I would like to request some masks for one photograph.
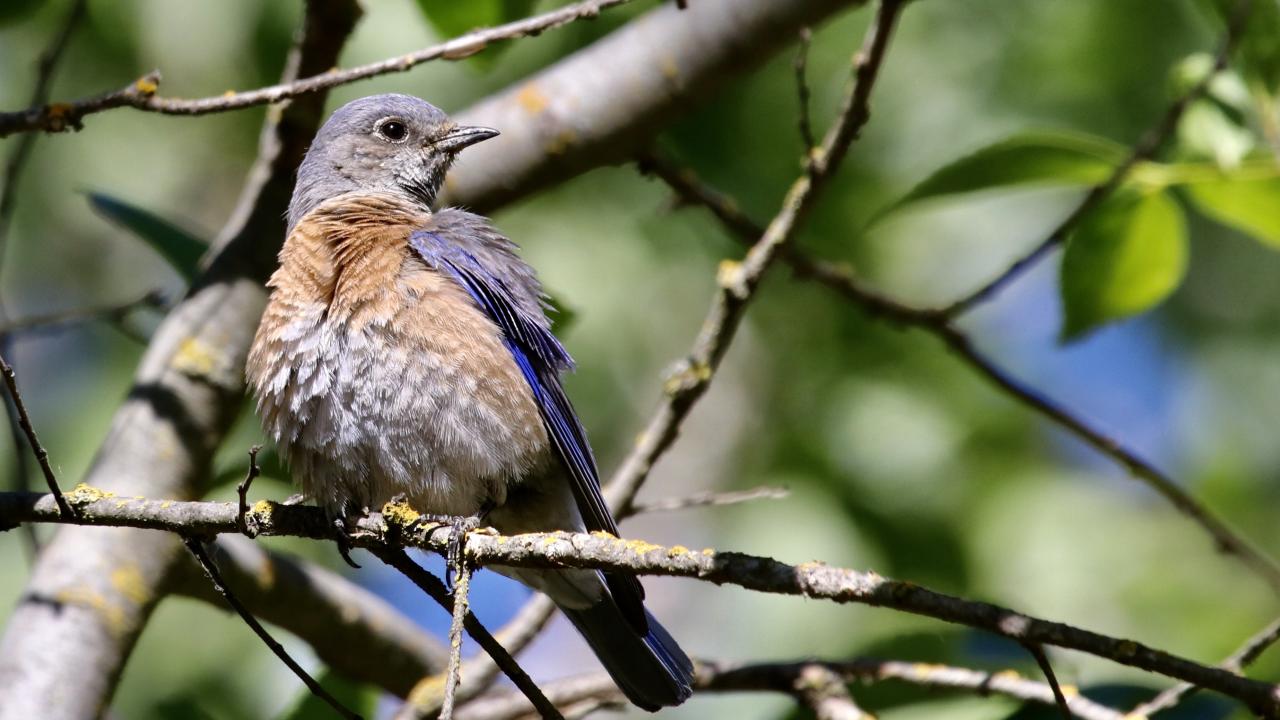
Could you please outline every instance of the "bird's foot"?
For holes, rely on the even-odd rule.
[[[361,569],[360,565],[351,558],[350,553],[352,547],[349,537],[350,532],[358,524],[359,516],[341,515],[333,519],[333,523],[337,548],[340,555],[346,564],[355,569]],[[368,514],[366,509],[364,514]]]

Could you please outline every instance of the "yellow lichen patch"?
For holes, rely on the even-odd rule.
[[[716,555],[716,551],[711,548],[704,548],[701,552],[702,556],[711,557]]]
[[[145,95],[153,95],[158,89],[158,84],[152,77],[144,77],[136,81],[135,86],[137,91]]]
[[[236,94],[235,90],[229,89],[223,92],[223,97],[234,97]]]
[[[668,548],[668,556],[674,557],[689,554],[690,550],[684,546],[678,545]]]
[[[72,587],[56,592],[54,599],[61,604],[83,607],[97,612],[103,620],[109,632],[117,636],[122,635],[127,631],[127,622],[124,611],[118,606],[110,602],[101,594],[91,589],[83,587],[77,588]]]
[[[382,508],[381,513],[385,521],[390,525],[406,527],[416,522],[421,518],[421,514],[412,508],[407,501],[400,500],[386,503]]]
[[[1134,713],[1130,713],[1123,716],[1122,720],[1149,720],[1148,716],[1144,714]]]
[[[576,133],[569,129],[564,129],[555,135],[546,145],[545,150],[549,155],[558,155],[562,154],[572,146],[577,139]]]
[[[517,102],[525,111],[531,115],[535,115],[544,111],[548,105],[548,100],[545,95],[535,83],[527,83],[518,92],[516,98]]]
[[[126,564],[112,571],[110,575],[110,581],[113,587],[123,596],[138,605],[143,605],[150,600],[151,594],[143,577],[138,567],[133,564]]]
[[[665,550],[662,546],[653,544],[643,540],[628,540],[625,544],[627,549],[632,552],[639,554],[644,554],[656,550]]]
[[[596,530],[589,533],[592,536],[608,540],[614,540],[619,539],[614,535],[605,531]]]
[[[259,522],[269,522],[273,511],[273,504],[267,500],[259,500],[250,508],[249,513],[255,516]]]
[[[1064,697],[1071,698],[1079,695],[1079,690],[1077,686],[1068,684],[1063,684],[1059,686]]]
[[[665,78],[672,81],[678,80],[680,76],[680,68],[673,56],[668,55],[662,58],[660,62],[660,71]]]
[[[165,500],[161,502],[160,507],[162,509],[168,509],[173,505],[172,501]]]
[[[944,668],[942,665],[929,663],[913,663],[911,667],[912,672],[919,676],[927,677]]]
[[[171,363],[173,368],[188,375],[201,376],[211,376],[216,372],[219,361],[213,349],[201,340],[194,338],[187,338],[180,343],[178,350]]]
[[[1021,674],[1014,670],[1006,669],[993,674],[991,678],[1000,679],[1016,680],[1021,678]]]
[[[98,489],[84,483],[79,483],[68,493],[65,496],[68,501],[73,504],[88,504],[115,497],[115,493]]]

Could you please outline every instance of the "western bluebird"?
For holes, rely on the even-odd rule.
[[[249,355],[247,373],[263,424],[308,495],[336,519],[355,515],[403,493],[417,509],[450,516],[481,515],[502,533],[560,530],[618,532],[603,498],[593,452],[559,379],[573,361],[552,332],[541,287],[532,269],[516,255],[516,246],[482,217],[454,208],[432,211],[430,207],[455,156],[461,149],[499,134],[494,129],[460,126],[432,105],[407,95],[387,94],[358,99],[338,109],[321,128],[298,170],[279,267],[270,280],[271,295]],[[643,607],[643,588],[633,575],[611,572],[494,568],[550,596],[576,626],[629,700],[647,711],[681,703],[690,693],[692,663],[670,635]]]

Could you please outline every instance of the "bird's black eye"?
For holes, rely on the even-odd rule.
[[[399,142],[404,140],[408,134],[408,130],[405,124],[399,120],[391,119],[380,122],[376,129],[379,134],[386,139],[393,142]]]

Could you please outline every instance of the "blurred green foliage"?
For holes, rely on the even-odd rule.
[[[836,295],[779,269],[767,281],[717,380],[644,492],[654,496],[773,483],[792,487],[788,500],[639,517],[623,527],[633,537],[859,567],[1149,643],[1210,663],[1277,614],[1275,596],[1147,488],[985,383],[932,340],[870,319]],[[1280,442],[1280,255],[1276,43],[1276,0],[1257,0],[1247,43],[1154,162],[1137,166],[1124,193],[1084,224],[1059,254],[964,321],[985,352],[1168,471],[1259,546],[1280,555]],[[920,0],[907,8],[873,103],[873,120],[798,241],[809,252],[854,266],[866,279],[915,304],[945,303],[982,284],[1040,241],[1185,89],[1207,73],[1229,0],[1173,0],[1153,13],[1151,0]],[[495,215],[576,319],[564,338],[581,367],[568,383],[606,472],[626,453],[660,393],[662,369],[684,354],[707,309],[718,261],[742,251],[704,212],[673,209],[666,189],[628,167],[606,167]],[[84,191],[120,198],[194,237],[212,237],[228,215],[254,155],[262,108],[191,119],[116,111],[88,118],[83,133],[39,139],[22,189],[0,285],[9,312],[18,317],[184,287],[183,274],[129,231],[94,215]],[[275,81],[301,4],[251,0],[182,4],[153,0],[92,0],[53,89],[55,98],[90,95],[161,67],[167,94],[198,97]],[[821,604],[671,580],[647,581],[653,609],[693,654],[739,659],[869,655],[1036,673],[1025,652],[985,636],[884,610]],[[141,639],[114,701],[120,718],[277,717],[294,709],[299,685],[234,617],[190,601],[165,601]],[[767,220],[800,167],[793,74],[784,54],[690,109],[658,142],[739,201],[756,220]],[[143,349],[104,327],[18,337],[15,363],[42,436],[67,484],[87,468]],[[650,7],[643,3],[509,46],[489,62],[439,63],[337,90],[329,105],[374,92],[407,91],[454,111],[564,56]],[[363,63],[416,49],[456,31],[523,13],[522,3],[371,2],[341,64]],[[66,3],[0,5],[0,108],[21,107],[30,88],[29,66],[58,25]],[[1052,717],[1007,701],[889,685],[852,688],[883,719]],[[809,66],[815,123],[831,117],[869,13],[861,9],[816,30]],[[1167,683],[1084,655],[1053,653],[1059,677],[1123,708]],[[526,656],[537,679],[597,668],[573,632],[560,624]],[[778,696],[699,697],[671,717],[791,717],[791,702]],[[248,406],[219,461],[212,497],[231,499],[247,447],[262,438]],[[19,533],[0,534],[0,615],[18,601],[28,571]],[[1206,694],[1170,718],[1244,717],[1236,707]],[[337,567],[331,547],[279,540],[270,545]],[[277,463],[253,492],[280,499],[291,492]],[[1256,677],[1280,677],[1280,652],[1253,668]],[[284,638],[294,655],[319,672],[303,642]],[[0,467],[10,474],[12,447],[2,445]],[[429,602],[405,605],[438,622]],[[1058,345],[1062,327],[1078,342]]]

